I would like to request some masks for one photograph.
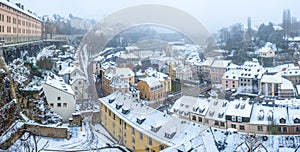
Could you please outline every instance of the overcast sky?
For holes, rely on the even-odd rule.
[[[237,23],[241,23],[245,25],[248,17],[252,17],[252,26],[261,24],[262,22],[267,23],[270,21],[274,23],[280,23],[282,20],[282,14],[284,9],[291,9],[291,15],[295,17],[299,20],[300,18],[300,0],[21,0],[10,0],[13,2],[20,2],[25,5],[25,9],[29,9],[36,13],[40,16],[45,15],[59,14],[66,17],[71,13],[75,16],[92,19],[100,20],[104,17],[120,9],[141,4],[159,4],[173,6],[186,12],[198,19],[210,32],[215,32],[224,27]]]

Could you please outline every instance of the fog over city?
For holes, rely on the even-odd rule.
[[[280,23],[282,20],[282,13],[284,9],[290,9],[292,17],[296,17],[299,18],[300,14],[300,1],[294,0],[263,0],[265,1],[257,0],[246,1],[244,0],[228,0],[224,1],[212,0],[199,0],[201,1],[189,0],[185,1],[179,0],[166,0],[162,1],[158,0],[119,0],[105,1],[87,0],[83,1],[79,0],[69,0],[65,1],[57,0],[46,1],[34,0],[26,0],[21,2],[28,8],[25,9],[30,9],[40,15],[51,15],[55,13],[59,14],[63,16],[67,16],[71,13],[76,16],[92,19],[100,20],[104,17],[120,9],[141,4],[159,4],[172,6],[187,12],[198,19],[211,32],[215,32],[223,27],[231,25],[235,23],[241,23],[246,25],[247,17],[251,17],[253,25],[259,25],[264,22],[272,22],[276,24]],[[17,0],[12,1],[18,2]]]

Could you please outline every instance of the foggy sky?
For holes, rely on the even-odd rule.
[[[16,0],[10,0],[13,2],[20,2],[25,5],[25,10],[29,9],[36,13],[40,16],[45,15],[51,15],[55,13],[66,17],[71,13],[75,16],[85,18],[100,20],[104,17],[120,9],[141,4],[159,4],[173,6],[186,12],[198,19],[210,32],[215,32],[224,27],[237,23],[241,23],[245,25],[249,16],[252,20],[252,26],[259,25],[262,23],[267,23],[270,21],[274,23],[278,23],[282,22],[282,14],[284,9],[291,9],[291,15],[295,17],[299,20],[300,18],[300,0],[22,0],[24,1]]]

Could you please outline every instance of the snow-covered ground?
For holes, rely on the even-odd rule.
[[[91,124],[90,120],[86,119],[83,124],[82,128],[80,127],[69,127],[72,134],[70,139],[65,139],[45,137],[40,137],[36,136],[37,145],[37,149],[43,151],[80,151],[84,150],[89,151],[97,151],[97,149],[113,151],[122,151],[117,148],[112,148],[109,146],[116,146],[116,141],[110,137],[109,133],[99,124],[93,125]],[[28,137],[28,134],[24,134],[22,138],[20,139],[12,146],[6,151],[14,151],[23,152],[27,151],[26,144],[33,150],[34,146],[34,139],[32,135],[25,141],[21,141]],[[67,127],[67,124],[62,125]]]

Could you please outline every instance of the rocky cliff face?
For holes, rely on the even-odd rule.
[[[16,95],[15,94],[15,89],[13,83],[10,79],[6,69],[6,66],[2,58],[0,58],[0,135],[16,121],[17,115],[17,103],[15,99]]]

